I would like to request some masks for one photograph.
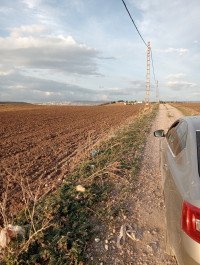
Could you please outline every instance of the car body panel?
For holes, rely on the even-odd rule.
[[[184,264],[199,265],[200,255],[199,247],[199,243],[198,243],[192,239],[185,233],[182,230],[182,240],[183,244],[181,254],[182,252],[182,257]],[[192,256],[191,254],[192,252]]]
[[[197,154],[196,131],[200,129],[200,116],[195,116],[193,117],[184,117],[175,122],[170,128],[166,136],[161,138],[160,148],[161,156],[161,166],[162,180],[166,210],[166,228],[170,245],[179,265],[200,265],[200,244],[191,238],[183,231],[181,227],[182,209],[183,201],[186,201],[199,208],[200,208],[200,179],[199,174]],[[185,147],[183,149],[183,145],[178,147],[172,151],[173,143],[175,143],[176,134],[182,131],[187,131],[187,137],[183,136],[181,144],[186,139]],[[171,135],[169,134],[171,129]]]

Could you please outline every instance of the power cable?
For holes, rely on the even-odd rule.
[[[122,0],[122,1],[129,16],[131,18],[132,22],[134,25],[138,33],[146,47],[148,47],[148,46],[141,34],[138,29],[129,11],[124,1],[125,0]],[[151,50],[151,61],[152,65],[153,73],[155,84],[156,84],[155,72],[154,69],[153,59],[152,48]]]
[[[153,72],[154,80],[156,84],[155,72],[154,69],[153,57],[152,50],[151,51],[151,59]]]
[[[146,47],[148,47],[147,43],[145,42],[143,38],[136,25],[127,7],[124,1],[125,0],[122,0],[123,3],[125,7],[127,12],[128,12],[130,19],[131,17],[132,22],[134,25],[137,31],[140,36]]]

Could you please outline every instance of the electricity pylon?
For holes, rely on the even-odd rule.
[[[145,106],[147,108],[149,108],[150,105],[149,102],[150,84],[150,48],[151,50],[150,45],[150,41],[148,42],[147,53],[147,66],[146,81],[146,91]]]

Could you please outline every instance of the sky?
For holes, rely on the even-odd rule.
[[[23,101],[34,103],[57,101],[86,101],[145,100],[147,61],[147,48],[141,39],[133,25],[121,0],[0,0],[0,101]],[[150,41],[154,67],[155,79],[153,73],[152,64],[150,70],[151,74],[150,101],[156,101],[156,82],[158,79],[159,95],[160,100],[169,101],[200,101],[200,76],[199,72],[200,60],[200,0],[124,0],[140,32],[146,43]]]

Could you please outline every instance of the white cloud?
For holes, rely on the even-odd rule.
[[[157,52],[162,53],[177,53],[181,56],[186,53],[190,51],[188,49],[180,48],[169,48],[167,49],[162,50],[160,49],[161,50],[156,50]]]
[[[133,84],[133,89],[136,90],[141,90],[146,88],[146,82],[141,80],[133,80],[135,81],[131,81],[132,86]]]
[[[47,33],[49,31],[46,26],[42,25],[25,25],[27,26],[22,26],[18,28],[12,28],[8,29],[11,31],[11,37],[16,38],[17,38],[24,35],[37,35],[43,33]]]
[[[200,98],[200,92],[193,92],[192,95],[196,97]]]
[[[187,88],[193,88],[198,86],[196,85],[198,84],[184,81],[177,82],[179,81],[170,81],[166,83],[167,87],[168,87],[172,89],[179,90]]]
[[[0,38],[0,50],[15,50],[19,49],[36,48],[46,48],[50,47],[55,50],[59,48],[65,48],[71,46],[72,48],[72,46],[85,49],[88,50],[95,50],[83,44],[80,44],[75,41],[71,36],[65,37],[61,35],[57,36],[52,36],[48,35],[44,36],[21,36],[17,34],[14,33],[17,31],[13,31],[9,37],[4,38]]]
[[[53,94],[53,92],[46,91],[45,94],[45,95],[49,96]]]
[[[46,27],[38,25],[32,25],[30,26],[22,26],[19,28],[12,29],[10,36],[4,38],[0,37],[0,49],[1,63],[7,66],[9,65],[15,68],[42,69],[51,69],[57,72],[65,72],[77,74],[92,75],[97,74],[97,59],[99,56],[99,52],[95,49],[81,43],[76,42],[70,35],[66,37],[62,35],[57,36],[53,35],[44,35],[43,33],[47,31]],[[31,35],[24,36],[27,32]],[[33,35],[37,33],[37,36]]]
[[[104,94],[105,95],[100,95],[100,98],[96,98],[97,101],[97,99],[100,100],[107,101],[108,99],[108,95]]]
[[[107,91],[110,92],[114,92],[119,93],[117,92],[121,91],[121,88],[117,87],[110,87],[112,88],[107,88]]]
[[[99,90],[98,88],[94,89],[90,89],[67,83],[64,83],[47,80],[44,80],[37,78],[22,76],[17,72],[15,72],[8,78],[5,76],[0,79],[1,95],[1,100],[8,100],[25,101],[30,102],[30,98],[32,102],[62,101],[69,100],[69,101],[80,100],[117,100],[126,98],[130,95],[135,96],[137,92],[132,88],[126,88],[110,87],[103,89]],[[144,93],[144,91],[141,92]]]
[[[28,8],[32,9],[36,7],[41,1],[42,0],[22,0],[22,2],[28,6]]]
[[[15,71],[11,70],[7,70],[9,71],[0,71],[0,76],[7,76],[13,73]]]
[[[0,7],[0,13],[6,15],[11,14],[9,13],[13,12],[13,9],[12,8],[4,7]]]
[[[179,74],[168,74],[170,75],[166,76],[166,79],[177,79],[181,78],[186,77],[186,75],[182,73],[177,73]]]

